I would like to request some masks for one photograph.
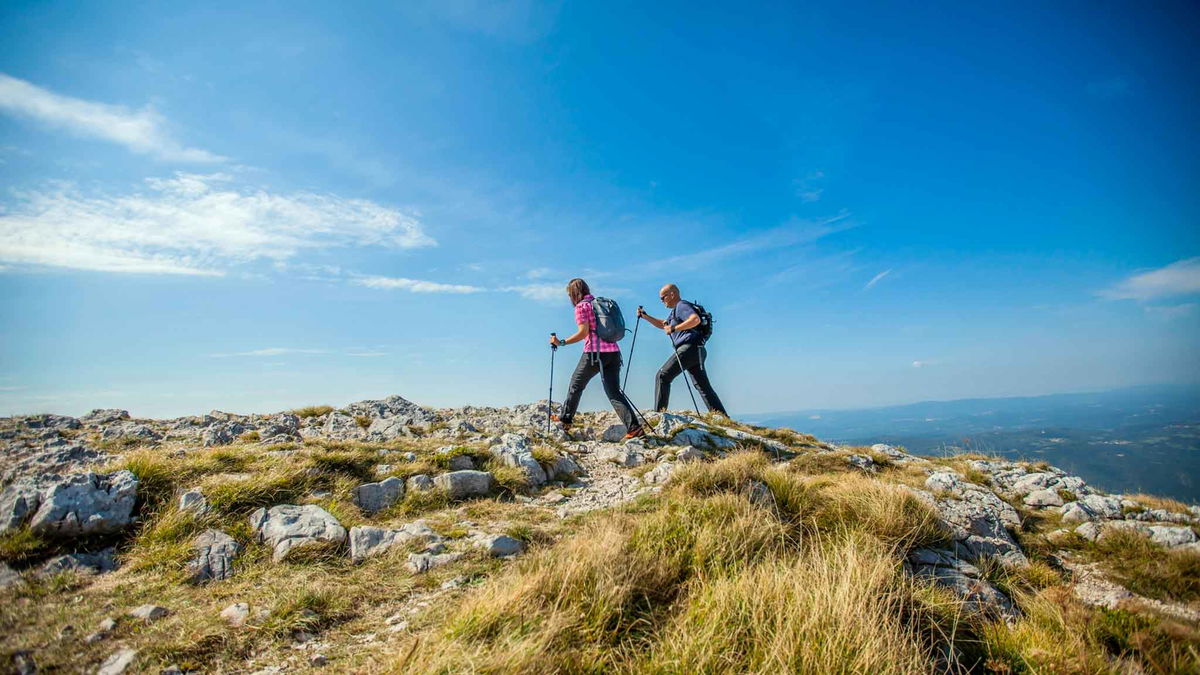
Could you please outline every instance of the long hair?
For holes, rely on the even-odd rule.
[[[581,278],[574,278],[567,284],[566,289],[571,301],[572,305],[577,305],[586,295],[590,294],[590,289],[587,283]]]

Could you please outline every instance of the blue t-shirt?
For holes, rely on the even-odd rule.
[[[667,323],[672,326],[682,323],[691,317],[696,315],[696,310],[692,304],[684,300],[680,300],[671,311],[668,317]],[[671,333],[670,337],[674,345],[677,347],[687,344],[700,344],[700,338],[695,328]]]

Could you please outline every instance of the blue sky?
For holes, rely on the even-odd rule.
[[[631,311],[639,304],[657,308],[658,286],[672,280],[716,315],[709,373],[731,412],[870,406],[930,399],[1049,393],[1200,379],[1200,236],[1198,199],[1200,42],[1191,3],[826,3],[550,3],[442,1],[423,3],[3,3],[0,27],[0,414],[116,406],[150,416],[332,404],[396,393],[429,405],[512,404],[546,396],[549,332],[572,330],[564,283],[578,274]],[[640,330],[628,386],[635,403],[650,404],[653,373],[670,352],[663,335]],[[558,395],[578,353],[569,347],[558,354]],[[597,384],[584,405],[605,406]]]

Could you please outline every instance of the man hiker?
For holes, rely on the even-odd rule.
[[[660,299],[671,312],[664,321],[650,315],[639,307],[638,314],[652,325],[664,331],[671,339],[675,352],[661,367],[656,375],[655,406],[656,411],[665,411],[668,407],[671,382],[684,370],[688,371],[708,410],[729,416],[713,388],[704,369],[706,350],[697,328],[701,322],[701,317],[692,304],[681,299],[677,285],[667,284],[660,291]]]

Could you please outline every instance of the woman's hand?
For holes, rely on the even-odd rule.
[[[549,340],[551,346],[556,347],[560,346],[564,343],[555,336],[552,335]]]

